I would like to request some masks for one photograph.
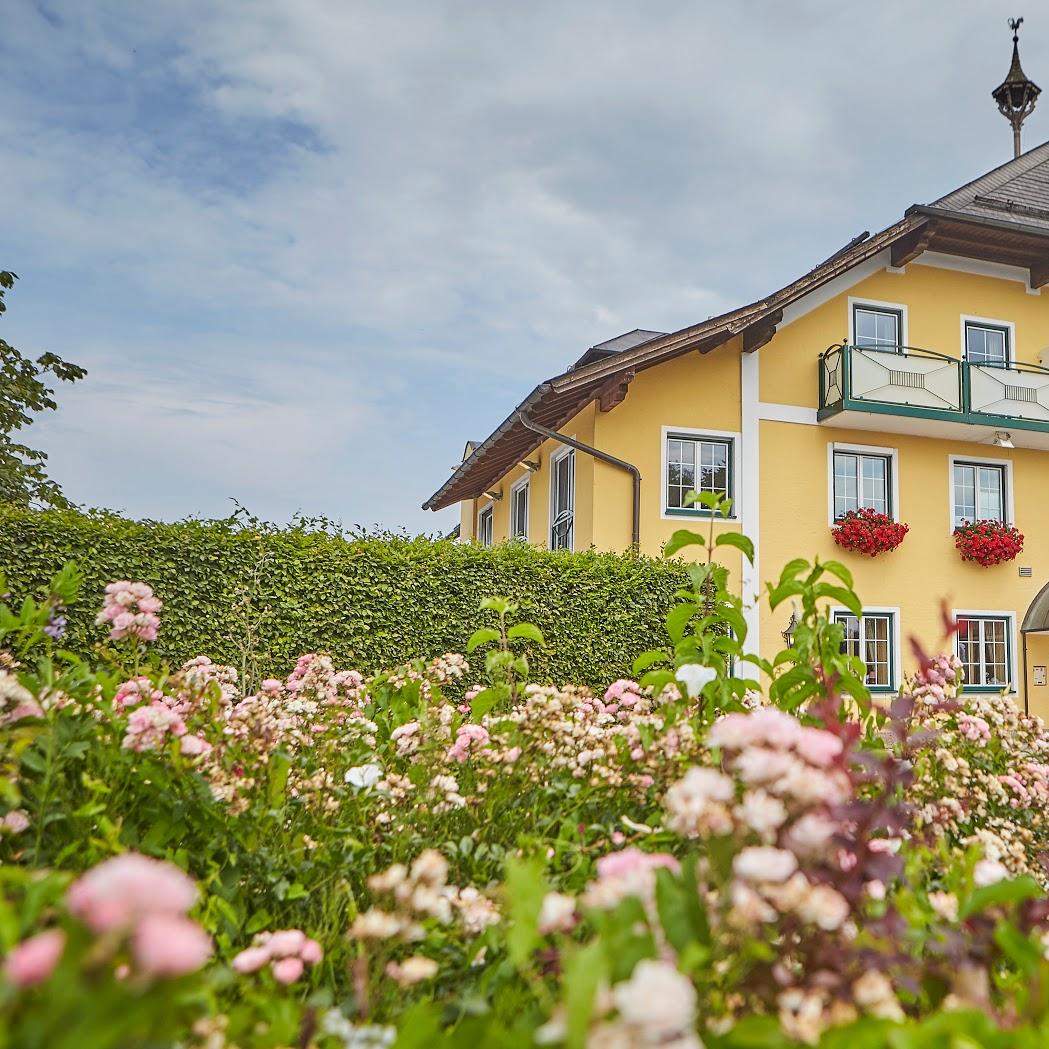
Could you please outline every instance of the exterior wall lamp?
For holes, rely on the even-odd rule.
[[[793,645],[794,636],[798,623],[796,610],[793,610],[789,621],[786,627],[781,633],[785,646],[790,649]]]
[[[995,431],[993,439],[993,444],[998,447],[1010,449],[1014,448],[1015,446],[1011,438],[1011,433],[1004,431]]]

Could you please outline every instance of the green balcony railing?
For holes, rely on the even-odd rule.
[[[820,357],[820,421],[849,410],[977,424],[1049,431],[1049,368],[1025,364],[998,365],[969,362],[921,348],[877,349],[840,344],[829,347]]]

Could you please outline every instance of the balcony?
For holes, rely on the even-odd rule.
[[[817,417],[820,422],[844,428],[915,434],[976,443],[988,443],[1000,429],[1008,431],[1015,446],[1049,449],[1049,368],[1023,364],[1002,365],[973,363],[925,349],[905,347],[898,351],[842,345],[831,346],[820,358],[820,399]]]

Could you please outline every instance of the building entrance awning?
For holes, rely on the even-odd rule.
[[[1040,590],[1032,602],[1024,618],[1021,628],[1021,633],[1025,634],[1038,633],[1049,633],[1049,583]]]

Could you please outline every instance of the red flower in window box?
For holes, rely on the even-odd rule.
[[[888,516],[871,508],[862,508],[845,513],[832,528],[832,535],[836,543],[841,547],[874,557],[881,553],[894,550],[901,544],[909,529],[907,525],[895,522]]]
[[[1023,549],[1024,537],[1015,526],[996,520],[985,520],[973,522],[965,521],[954,530],[955,545],[963,560],[977,563],[986,567],[1013,560]]]

